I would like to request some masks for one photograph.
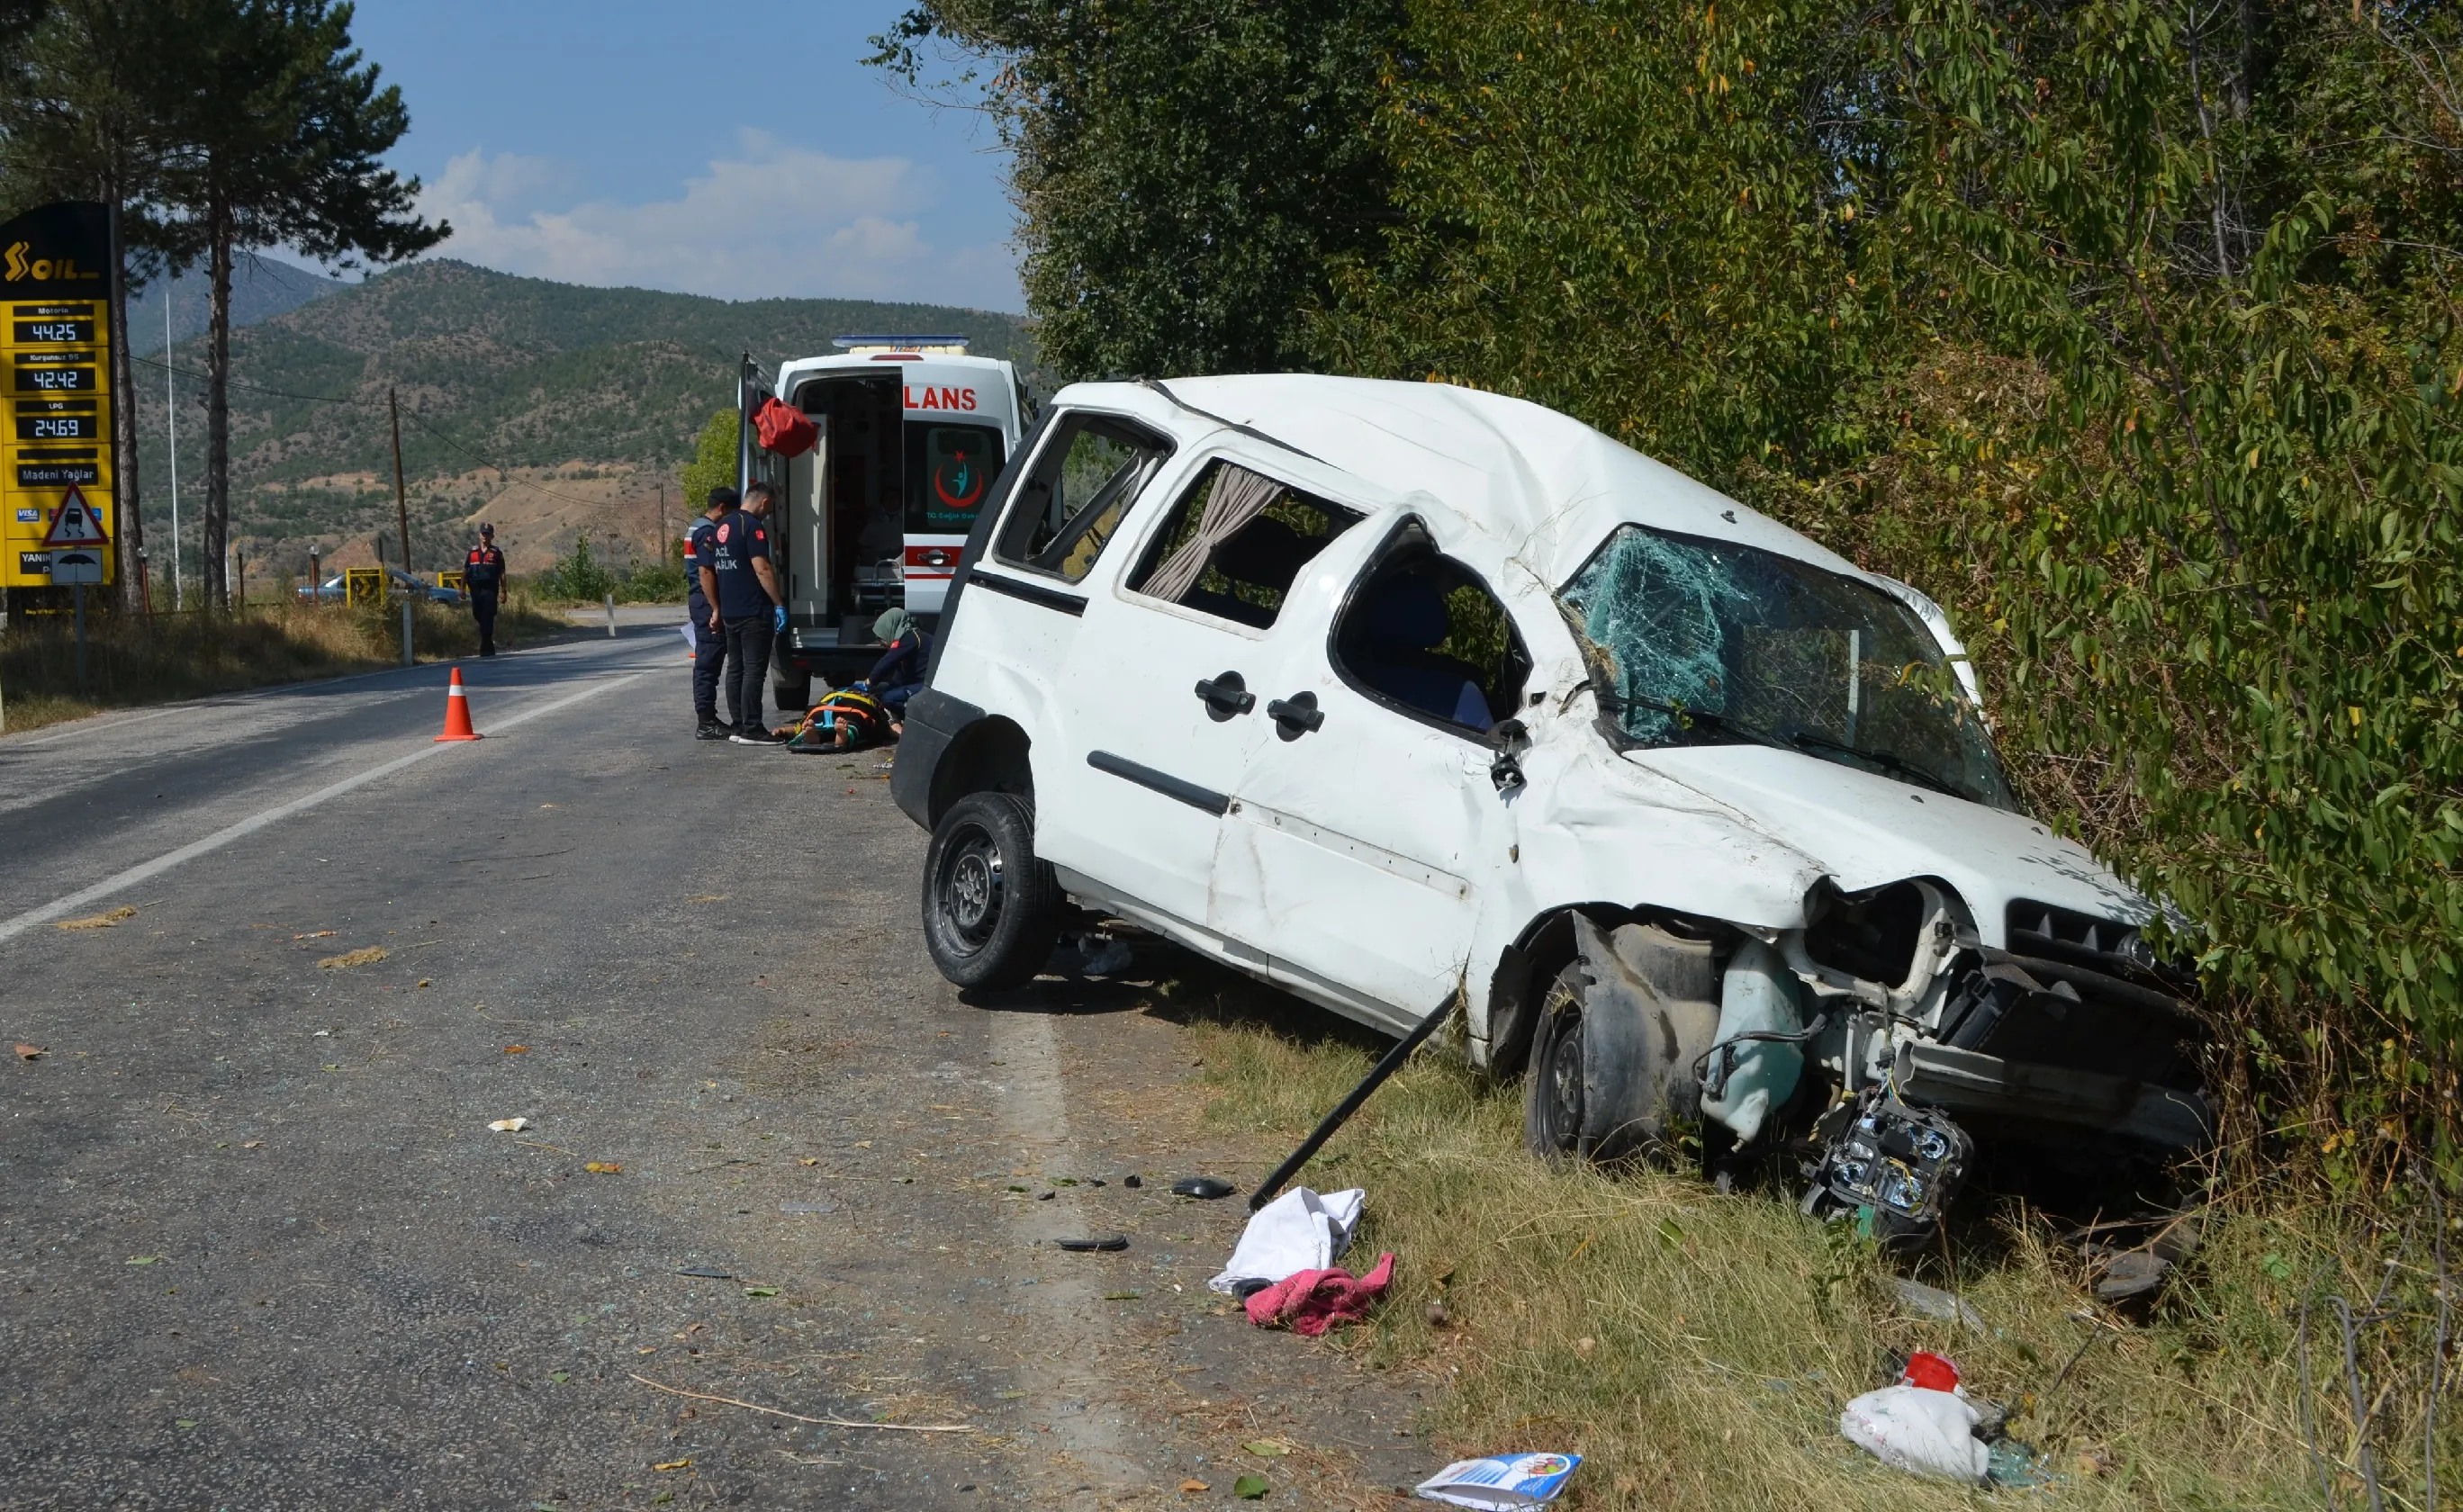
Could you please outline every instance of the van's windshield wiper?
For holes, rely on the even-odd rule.
[[[1805,730],[1798,730],[1784,738],[1787,744],[1798,748],[1811,747],[1835,751],[1879,766],[1907,781],[1951,796],[1962,798],[1968,797],[1934,773],[1894,753],[1857,746]]]
[[[1622,695],[1600,689],[1594,684],[1592,691],[1602,703],[1611,708],[1642,707],[1675,716],[1682,727],[1697,724],[1748,741],[1782,749],[1794,749],[1793,744],[1784,737],[1714,712],[1672,702],[1645,697]]]

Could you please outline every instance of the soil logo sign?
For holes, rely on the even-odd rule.
[[[106,210],[98,204],[64,203],[37,208],[0,226],[0,588],[54,588],[67,581],[109,582],[116,572],[116,530],[108,318],[110,247]],[[74,504],[81,530],[78,541],[46,539],[69,512]],[[63,554],[76,557],[57,574],[53,568]]]

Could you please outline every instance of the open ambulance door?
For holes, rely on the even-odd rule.
[[[786,556],[785,574],[791,625],[804,629],[832,625],[831,589],[833,578],[827,501],[828,462],[832,440],[828,415],[812,417],[819,434],[813,449],[787,462],[782,495],[783,521],[777,534]]]

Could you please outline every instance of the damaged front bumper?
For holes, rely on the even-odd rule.
[[[2187,1002],[2190,978],[2158,961],[2134,926],[2024,901],[2011,904],[2000,934],[2012,948],[1986,945],[1957,896],[1937,882],[1917,878],[1851,896],[1819,890],[1799,929],[1764,929],[1660,918],[1603,929],[1580,921],[1576,940],[1590,988],[1584,1060],[1596,1077],[1586,1147],[1599,1153],[1665,1136],[1674,1123],[1699,1115],[1707,1146],[1738,1155],[1783,1140],[1805,1140],[1810,1205],[1871,1209],[1906,1231],[1936,1220],[1972,1167],[1975,1147],[2018,1146],[2060,1158],[2181,1155],[2212,1141],[2215,1121],[2197,1076],[2200,1023]],[[1688,950],[1689,970],[1668,969]]]

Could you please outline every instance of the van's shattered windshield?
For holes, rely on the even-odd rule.
[[[1773,552],[1626,525],[1617,528],[1559,596],[1586,639],[1604,704],[1621,733],[1637,746],[1755,741],[1879,773],[2005,810],[2017,808],[1977,713],[1960,691],[1940,645],[1908,606],[1882,590]]]

